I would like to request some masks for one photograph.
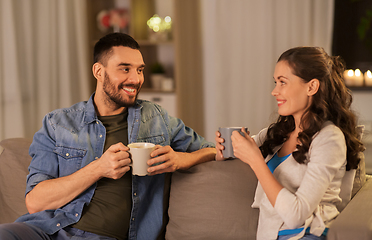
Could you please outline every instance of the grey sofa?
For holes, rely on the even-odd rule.
[[[210,162],[197,165],[187,171],[173,173],[169,205],[169,222],[167,226],[166,239],[176,240],[227,239],[255,239],[258,216],[258,210],[250,207],[254,196],[257,180],[250,167],[239,160],[235,159],[221,162]],[[24,196],[27,168],[31,160],[27,151],[32,140],[20,138],[17,139],[7,139],[0,142],[0,223],[12,222],[21,215],[27,212],[24,202]],[[372,181],[364,172],[363,163],[357,172],[354,183],[353,198],[337,218],[328,233],[327,240],[362,240],[372,239]]]

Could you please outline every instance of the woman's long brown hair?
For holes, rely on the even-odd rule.
[[[313,96],[312,103],[302,116],[300,124],[303,130],[299,133],[298,138],[300,144],[297,145],[297,151],[293,152],[293,156],[298,163],[306,163],[306,154],[308,151],[314,135],[321,130],[322,126],[326,121],[330,121],[341,129],[345,137],[347,149],[347,163],[346,170],[356,169],[360,161],[359,152],[364,151],[364,146],[357,137],[356,126],[356,116],[350,108],[352,101],[352,96],[349,89],[344,85],[343,73],[345,69],[343,61],[340,57],[330,57],[322,48],[314,47],[298,47],[287,50],[279,57],[278,61],[286,61],[292,70],[293,74],[301,78],[304,82],[308,82],[313,79],[318,79],[320,84],[318,92]],[[295,130],[295,122],[293,116],[279,116],[276,122],[270,125],[267,134],[267,138],[260,148],[264,158],[269,154],[273,154],[273,149],[286,141],[290,133]]]

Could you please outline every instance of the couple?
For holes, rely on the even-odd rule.
[[[128,35],[120,33],[106,34],[94,47],[94,64],[92,70],[97,82],[96,91],[87,102],[80,102],[67,109],[55,110],[45,116],[42,127],[35,135],[30,148],[31,162],[27,179],[26,204],[29,213],[21,217],[14,223],[0,225],[0,239],[163,239],[167,220],[167,205],[170,183],[170,173],[180,169],[187,169],[199,163],[214,160],[223,160],[220,133],[216,133],[216,147],[189,128],[179,119],[169,116],[166,111],[156,104],[136,99],[144,80],[143,72],[145,65],[137,42]],[[274,78],[276,85],[272,93],[278,101],[279,120],[252,138],[245,131],[245,137],[234,133],[232,137],[235,156],[250,165],[259,180],[254,206],[260,208],[260,220],[257,239],[286,239],[292,237],[301,238],[322,239],[331,220],[338,215],[335,205],[340,199],[334,189],[339,189],[345,170],[356,168],[359,161],[357,156],[364,146],[356,139],[356,118],[350,110],[351,97],[343,82],[341,65],[337,58],[331,58],[321,48],[290,48],[279,59],[275,69]],[[157,145],[148,163],[150,176],[140,177],[131,175],[129,154],[127,145],[133,142],[150,142]],[[325,206],[328,216],[318,210]],[[288,158],[282,165],[278,164]]]

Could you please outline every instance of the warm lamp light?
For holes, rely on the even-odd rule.
[[[161,18],[156,14],[147,21],[147,26],[155,32],[163,31],[168,30],[171,28],[171,24],[172,22],[171,17],[167,16],[163,19]]]
[[[164,41],[168,40],[170,36],[169,35],[172,25],[172,20],[170,16],[167,16],[163,19],[156,14],[154,14],[147,22],[150,31],[149,34],[150,40],[154,41],[158,41],[159,40]]]
[[[171,21],[171,17],[169,16],[167,16],[164,18],[165,22],[170,23]]]
[[[162,21],[162,19],[156,14],[152,16],[147,22],[148,27],[154,31],[154,32],[158,32],[160,29],[160,25]]]

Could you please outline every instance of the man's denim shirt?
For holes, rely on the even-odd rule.
[[[39,183],[45,180],[57,178],[69,175],[82,168],[102,156],[103,152],[106,131],[102,123],[98,120],[93,102],[94,93],[87,102],[80,102],[69,108],[56,110],[46,115],[43,120],[43,126],[35,135],[29,151],[32,158],[27,179],[26,194],[30,191]],[[190,152],[207,147],[215,147],[212,143],[207,142],[184,124],[180,119],[168,116],[167,112],[158,105],[147,101],[137,100],[136,105],[128,109],[128,142],[149,142],[163,146],[170,145],[175,151]],[[156,239],[162,227],[164,206],[163,201],[165,174],[140,177],[133,175],[132,188],[132,197],[133,201],[129,234],[129,239]],[[96,187],[95,183],[71,202],[56,210],[48,210],[31,214],[27,214],[19,218],[16,222],[25,222],[37,226],[50,235],[61,229],[80,220],[84,205],[91,201]]]

